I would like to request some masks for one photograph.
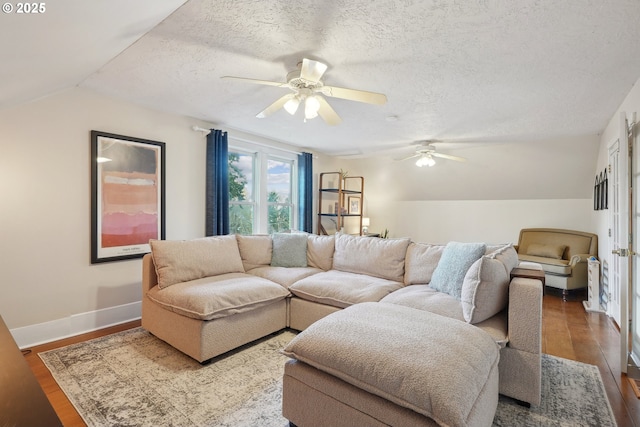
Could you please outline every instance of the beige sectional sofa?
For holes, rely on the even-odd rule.
[[[381,307],[403,306],[402,310],[419,316],[421,312],[433,313],[451,324],[465,323],[487,333],[499,351],[499,392],[535,406],[540,403],[542,286],[539,280],[510,276],[511,270],[519,264],[513,245],[482,245],[480,256],[460,270],[451,272],[444,267],[455,267],[457,256],[452,245],[436,245],[412,242],[408,239],[385,239],[346,235],[322,236],[297,233],[284,233],[271,236],[221,236],[183,241],[151,241],[152,252],[143,258],[143,275],[142,327],[198,361],[203,362],[232,349],[287,327],[301,331],[328,315],[362,303],[379,303]],[[446,289],[451,275],[458,275],[457,290]]]

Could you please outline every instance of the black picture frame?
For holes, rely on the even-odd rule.
[[[154,239],[161,240],[165,238],[166,221],[165,216],[165,143],[93,130],[90,137],[91,143],[91,264],[140,258],[150,251],[149,240]]]

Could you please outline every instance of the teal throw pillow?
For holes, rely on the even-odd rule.
[[[272,235],[272,253],[271,266],[288,267],[307,267],[307,235],[300,233],[276,233]]]
[[[435,290],[449,294],[460,300],[465,276],[472,264],[483,256],[486,250],[486,243],[469,243],[449,242],[445,247],[441,257],[431,279],[429,286]]]

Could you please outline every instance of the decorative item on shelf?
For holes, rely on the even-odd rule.
[[[360,214],[360,197],[352,196],[353,197],[348,197],[349,214],[358,215]]]
[[[389,234],[389,230],[385,228],[380,234],[380,237],[384,239],[387,239]]]
[[[362,232],[363,234],[367,234],[368,233],[368,229],[370,225],[370,218],[366,217],[362,218]]]

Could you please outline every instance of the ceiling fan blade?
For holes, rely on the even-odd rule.
[[[385,95],[383,94],[372,92],[353,89],[343,88],[331,86],[323,86],[320,90],[324,95],[343,99],[378,105],[382,105],[386,103],[387,99]]]
[[[302,62],[300,77],[302,79],[316,83],[318,82],[326,70],[327,69],[327,65],[318,61],[308,59],[304,58]]]
[[[430,154],[435,157],[438,157],[456,161],[465,162],[466,160],[465,158],[454,156],[446,154],[439,153],[435,152],[431,152]]]
[[[394,160],[398,161],[402,161],[409,160],[409,159],[417,157],[422,156],[422,153],[415,153],[413,154],[403,158],[397,159]]]
[[[280,98],[270,105],[265,109],[256,115],[257,118],[264,118],[270,115],[284,106],[284,105],[288,100],[293,98],[296,94],[287,94]]]
[[[264,85],[289,88],[287,87],[289,87],[288,83],[284,82],[278,82],[263,80],[253,79],[240,77],[230,76],[223,76],[220,78],[225,79],[230,79],[242,81],[248,83]]]
[[[316,96],[319,102],[320,106],[318,110],[318,113],[325,122],[330,125],[336,125],[342,122],[342,120],[335,111],[326,100],[321,96]]]

